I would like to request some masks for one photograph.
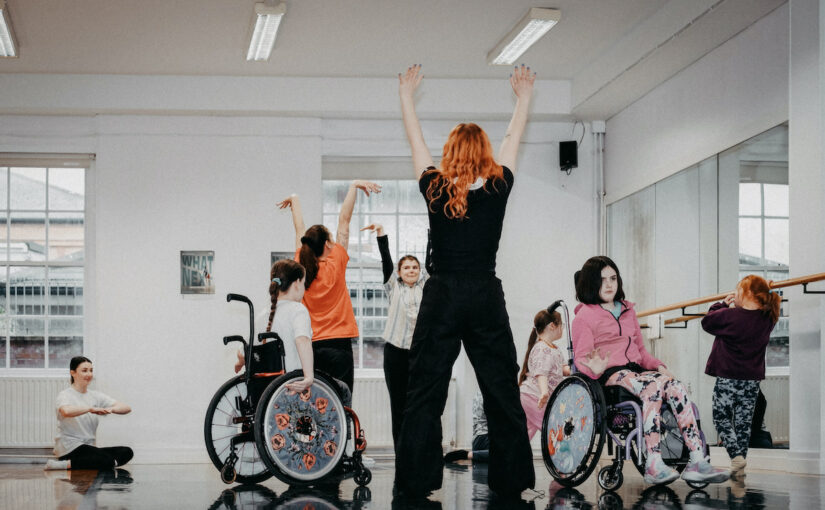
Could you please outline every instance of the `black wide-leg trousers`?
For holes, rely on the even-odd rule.
[[[501,496],[513,494],[535,486],[532,452],[527,435],[526,417],[521,406],[517,382],[518,368],[514,343],[500,280],[491,273],[433,274],[426,283],[410,351],[410,371],[406,407],[399,440],[396,446],[396,486],[408,495],[423,495],[441,487],[443,471],[441,416],[445,407],[452,367],[459,353],[462,342],[475,372],[484,400],[490,442],[488,486]]]

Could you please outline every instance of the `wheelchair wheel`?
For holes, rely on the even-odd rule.
[[[598,483],[605,491],[614,491],[620,487],[623,482],[622,463],[617,464],[613,464],[603,467],[598,474]]]
[[[256,411],[254,432],[256,441],[264,462],[271,472],[283,482],[294,485],[306,485],[321,479],[335,470],[344,454],[347,438],[346,413],[337,389],[337,384],[325,375],[316,372],[314,384],[303,392],[297,393],[287,388],[287,382],[303,379],[303,371],[297,370],[276,378],[264,391]]]
[[[585,481],[595,468],[601,455],[605,440],[605,422],[604,418],[605,406],[603,393],[597,383],[589,380],[586,376],[576,374],[564,379],[555,389],[545,410],[542,428],[542,453],[545,464],[552,477],[559,483],[567,487],[574,487]]]
[[[681,473],[685,468],[687,464],[689,456],[689,450],[685,444],[675,416],[671,410],[668,404],[664,403],[661,408],[660,435],[660,449],[663,460],[667,465]],[[641,452],[641,466],[638,462],[639,458],[638,445],[635,439],[631,444],[631,458],[636,469],[644,476],[646,451]],[[642,442],[644,446],[644,438]]]
[[[206,413],[204,424],[204,435],[207,452],[212,462],[219,471],[224,482],[229,483],[235,481],[245,484],[251,484],[263,481],[272,476],[263,461],[257,449],[251,426],[251,414],[245,422],[235,423],[245,415],[238,407],[238,402],[246,399],[247,389],[243,376],[236,376],[222,385],[211,400]],[[232,441],[236,437],[235,460],[231,458],[233,454]]]

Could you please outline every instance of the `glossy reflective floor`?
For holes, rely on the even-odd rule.
[[[669,509],[733,508],[764,509],[787,508],[802,509],[825,508],[825,477],[800,475],[766,471],[750,471],[744,484],[730,482],[692,491],[682,480],[663,488],[647,487],[629,463],[624,467],[625,483],[616,493],[603,492],[596,484],[595,475],[575,489],[566,489],[554,484],[540,461],[536,461],[537,486],[535,492],[527,491],[522,495],[529,501],[519,504],[494,502],[486,485],[486,466],[456,465],[445,468],[443,488],[432,495],[427,501],[412,504],[392,499],[394,470],[392,460],[379,460],[373,468],[373,478],[368,488],[359,488],[349,477],[310,489],[291,488],[274,479],[252,486],[224,485],[212,465],[130,465],[115,472],[73,471],[43,471],[42,466],[21,464],[0,465],[0,509],[155,509],[159,508],[204,509],[261,509],[284,508],[307,509],[388,509],[392,508],[465,509],[519,508],[530,509],[597,508]]]

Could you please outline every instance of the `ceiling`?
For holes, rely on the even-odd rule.
[[[560,8],[562,21],[521,57],[544,79],[570,80],[573,85],[574,109],[591,100],[593,116],[605,118],[748,26],[785,0],[286,0],[287,9],[269,62],[247,62],[245,58],[255,0],[7,0],[19,48],[18,59],[0,59],[0,73],[318,77],[391,77],[411,63],[421,63],[427,77],[463,79],[500,78],[510,72],[508,67],[487,66],[486,55],[532,6]],[[667,49],[680,57],[655,63],[655,73],[641,64]],[[648,79],[620,80],[637,67]],[[610,102],[610,89],[622,86],[622,81],[630,82],[617,95],[620,99]],[[704,32],[691,28],[705,24]]]

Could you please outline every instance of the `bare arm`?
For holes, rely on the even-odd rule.
[[[107,409],[112,413],[116,414],[123,415],[127,414],[131,412],[131,407],[124,403],[118,401]]]
[[[301,248],[301,238],[306,231],[300,201],[297,194],[293,194],[276,205],[281,209],[290,207],[292,214],[295,231],[295,238],[296,250]]]
[[[348,251],[349,234],[349,230],[357,194],[357,190],[360,189],[369,197],[370,192],[378,193],[382,190],[380,186],[372,182],[361,180],[356,180],[351,183],[347,194],[342,204],[336,234],[336,242],[341,245]]]
[[[305,336],[300,336],[295,339],[296,347],[304,375],[302,380],[287,384],[287,388],[294,391],[300,392],[310,387],[314,381],[314,361],[312,347],[312,343],[309,337]]]
[[[410,66],[405,73],[399,73],[399,92],[401,103],[402,116],[406,133],[411,148],[415,175],[418,180],[428,167],[433,166],[433,161],[429,150],[426,145],[419,120],[416,114],[413,95],[416,89],[422,80],[423,76],[420,72],[421,64]]]
[[[537,403],[537,407],[540,408],[546,404],[549,397],[549,388],[548,377],[545,375],[540,375],[537,377],[539,388],[541,393]]]
[[[529,104],[532,96],[535,73],[531,73],[530,68],[523,65],[516,67],[510,78],[510,82],[517,99],[514,112],[500,148],[497,160],[498,164],[508,167],[511,171],[515,172],[520,141],[525,129],[529,110]]]
[[[63,418],[68,418],[80,416],[87,413],[92,412],[96,409],[101,409],[99,408],[80,406],[73,406],[67,405],[65,406],[61,406],[58,410],[60,414]]]

